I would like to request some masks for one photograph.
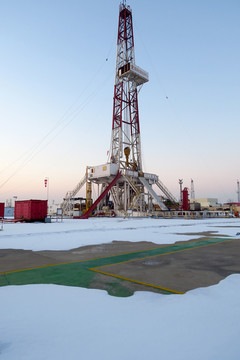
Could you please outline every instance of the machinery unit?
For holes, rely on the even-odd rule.
[[[193,211],[201,211],[201,204],[195,201],[191,202],[190,203],[190,210]]]
[[[86,211],[83,217],[86,218],[95,210],[101,210],[102,206],[106,203],[105,198],[110,198],[114,205],[114,210],[117,214],[122,215],[127,214],[129,210],[134,210],[140,212],[144,212],[152,208],[153,201],[163,210],[169,210],[153,188],[153,185],[160,190],[165,196],[169,200],[173,203],[177,203],[177,201],[164,184],[159,179],[157,175],[143,172],[142,163],[140,129],[138,102],[138,94],[144,83],[149,82],[149,76],[147,72],[136,65],[134,43],[132,13],[131,8],[123,1],[120,5],[119,10],[119,14],[117,44],[117,49],[113,106],[112,130],[109,160],[107,164],[95,166],[88,166],[84,177],[76,186],[73,190],[67,193],[62,204],[63,212],[67,215],[71,208],[71,200],[82,187],[87,183],[87,191],[89,191],[89,183],[98,185],[98,198]]]
[[[182,210],[186,211],[190,210],[189,192],[187,187],[185,187],[182,191]]]

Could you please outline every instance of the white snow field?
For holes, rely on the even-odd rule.
[[[191,291],[183,295],[164,295],[148,292],[136,292],[132,297],[120,298],[109,296],[106,291],[51,285],[39,285],[9,286],[0,288],[0,360],[61,360],[65,359],[102,360],[147,360],[151,359],[178,360],[240,360],[239,336],[240,324],[240,275],[235,274],[230,276],[216,285]],[[188,235],[175,235],[175,233],[210,231],[216,231],[216,235],[225,234],[240,239],[236,234],[240,228],[240,219],[173,220],[141,219],[90,219],[51,224],[5,224],[4,229],[0,234],[0,248],[11,248],[40,250],[47,249],[68,249],[89,244],[107,243],[113,240],[126,240],[133,241],[146,240],[158,243],[170,243],[180,240],[187,240],[195,237]],[[220,226],[238,226],[228,228]]]
[[[151,241],[158,244],[168,244],[180,241],[192,239],[201,237],[198,235],[177,235],[187,233],[196,233],[204,231],[215,231],[220,234],[234,236],[240,228],[240,218],[208,219],[198,220],[176,219],[129,218],[125,219],[119,218],[93,218],[86,220],[65,220],[61,223],[13,223],[4,225],[4,229],[0,234],[0,249],[12,248],[38,251],[43,250],[66,250],[86,245],[95,244],[108,243],[114,240],[125,241]],[[220,227],[223,226],[239,226],[238,230],[234,227]]]

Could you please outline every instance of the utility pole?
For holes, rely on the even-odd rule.
[[[47,188],[47,203],[48,205],[49,197],[49,177],[46,177],[44,181],[45,188]]]

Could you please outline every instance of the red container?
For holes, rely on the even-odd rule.
[[[4,218],[4,210],[5,204],[4,203],[0,203],[0,218]]]
[[[28,221],[44,221],[44,220],[47,216],[47,200],[25,200],[23,201],[16,201],[15,204],[15,211],[14,215],[15,219],[20,220],[20,219]]]

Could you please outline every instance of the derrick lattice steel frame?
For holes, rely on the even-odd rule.
[[[120,5],[118,30],[117,49],[116,68],[114,92],[113,107],[112,135],[111,144],[111,162],[119,164],[120,168],[126,168],[126,160],[124,157],[124,148],[129,147],[131,159],[131,164],[134,166],[135,170],[142,171],[141,149],[139,120],[137,83],[135,79],[124,76],[120,76],[119,71],[125,67],[128,71],[131,66],[135,66],[134,41],[133,32],[132,13],[129,7],[127,7],[123,4]]]

